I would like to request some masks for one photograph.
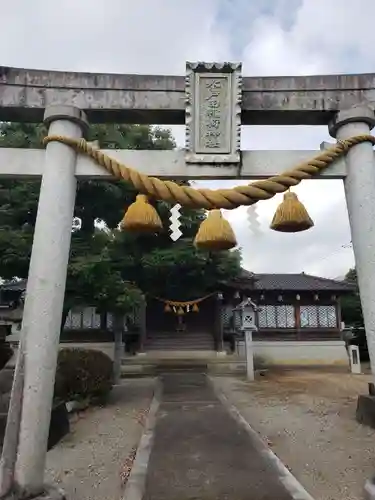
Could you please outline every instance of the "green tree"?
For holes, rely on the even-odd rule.
[[[78,183],[75,211],[75,216],[81,220],[81,228],[73,233],[66,292],[66,312],[74,304],[92,304],[108,310],[112,308],[126,310],[130,301],[140,294],[130,292],[123,281],[134,283],[138,288],[150,294],[183,299],[194,298],[216,288],[218,283],[236,275],[239,271],[240,261],[239,252],[210,253],[197,251],[192,244],[193,237],[205,215],[204,210],[182,209],[181,223],[184,237],[174,244],[169,236],[169,204],[162,202],[153,202],[164,223],[164,231],[157,235],[137,235],[115,230],[126,208],[135,200],[136,191],[125,182],[88,180]],[[0,275],[4,278],[27,277],[32,238],[35,222],[40,182],[0,180]],[[122,148],[135,149],[173,149],[175,144],[168,130],[141,125],[97,125],[91,126],[89,140],[98,140],[101,147],[108,149]],[[43,125],[17,124],[2,124],[0,131],[0,147],[42,147],[42,137],[47,133]],[[106,230],[99,230],[94,223],[99,220],[103,221]]]
[[[355,268],[351,268],[348,272],[345,277],[346,281],[355,287],[353,293],[343,296],[341,300],[342,318],[345,324],[356,327],[363,326],[363,318],[358,285],[356,272]]]
[[[106,233],[96,230],[95,225],[96,220],[104,220],[108,228],[115,228],[121,219],[125,208],[134,200],[136,194],[133,188],[124,182],[87,180],[78,182],[75,210],[75,216],[81,220],[81,228],[72,235],[71,257],[68,272],[66,302],[68,308],[72,302],[97,300],[99,292],[85,285],[89,270],[94,271],[91,260],[86,256],[91,256],[99,261],[109,262],[101,257],[101,252],[105,250],[109,243]],[[24,181],[1,179],[0,187],[0,276],[6,279],[17,277],[27,278],[40,186],[40,181]],[[102,147],[137,149],[141,148],[168,149],[176,147],[169,131],[142,125],[112,125],[108,126],[98,125],[91,127],[89,140],[99,140]],[[43,124],[25,124],[7,123],[0,126],[0,147],[41,148],[43,138],[47,132]],[[102,286],[101,282],[96,279],[95,283]],[[96,271],[103,270],[103,264]],[[108,277],[109,270],[105,273]]]

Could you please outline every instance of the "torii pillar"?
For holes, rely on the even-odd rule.
[[[372,374],[375,376],[375,166],[373,145],[369,142],[364,142],[351,148],[346,157],[347,173],[344,183],[347,207],[349,219],[362,308]],[[353,136],[364,134],[368,135],[375,124],[375,117],[374,110],[367,106],[362,105],[339,111],[329,126],[330,135],[338,140],[343,140]]]
[[[28,496],[40,494],[43,489],[46,454],[59,342],[68,263],[76,192],[76,152],[68,146],[57,142],[48,143],[45,153],[45,167],[41,186],[27,286],[27,290],[22,323],[22,335],[26,342],[25,357],[25,375],[19,445],[15,476],[17,486]],[[52,106],[46,109],[44,120],[49,127],[49,134],[80,138],[87,127],[84,113],[72,106]]]

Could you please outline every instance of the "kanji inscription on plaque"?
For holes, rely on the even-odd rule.
[[[241,65],[232,63],[187,63],[186,93],[187,97],[186,124],[186,161],[192,163],[236,163],[240,161],[240,134],[241,124],[240,120],[241,88]]]

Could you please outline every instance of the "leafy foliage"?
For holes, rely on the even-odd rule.
[[[83,255],[79,255],[71,264],[69,268],[70,278],[69,283],[73,283],[81,293],[81,297],[77,296],[73,289],[68,289],[69,294],[75,304],[78,302],[85,303],[85,298],[91,297],[91,303],[96,305],[99,310],[115,312],[128,312],[132,310],[135,305],[139,304],[142,299],[142,295],[139,289],[129,282],[124,282],[120,271],[114,268],[113,262],[110,259],[108,247],[104,247],[100,252]]]
[[[355,268],[350,269],[346,275],[345,280],[349,283],[355,285],[355,290],[353,293],[343,296],[341,300],[342,318],[346,325],[357,327],[363,326],[363,320],[362,309],[360,300],[359,291],[357,280],[357,276]]]

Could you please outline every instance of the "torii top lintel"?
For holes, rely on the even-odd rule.
[[[0,67],[0,121],[38,122],[42,121],[45,107],[55,104],[69,104],[86,111],[90,123],[102,123],[113,122],[173,125],[184,124],[186,104],[185,89],[185,76],[133,75],[86,73],[34,70]],[[243,77],[242,84],[241,125],[327,125],[336,111],[343,108],[375,101],[375,74],[357,74],[355,75],[330,75],[287,77]]]

